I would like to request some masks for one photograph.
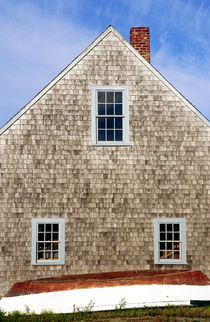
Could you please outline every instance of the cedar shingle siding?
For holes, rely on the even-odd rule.
[[[112,271],[158,269],[189,269],[200,270],[210,277],[209,237],[210,233],[209,200],[209,127],[136,56],[114,33],[110,32],[65,75],[7,130],[0,136],[0,216],[1,220],[0,241],[0,295],[4,294],[13,283],[24,280],[52,276]],[[93,85],[119,85],[128,86],[129,98],[130,127],[129,132],[130,146],[91,146],[91,89]],[[66,227],[65,248],[65,266],[31,266],[31,248],[32,218],[64,218]],[[153,228],[153,218],[186,218],[187,265],[154,265]]]

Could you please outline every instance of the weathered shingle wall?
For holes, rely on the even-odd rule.
[[[0,203],[1,207],[0,254],[0,296],[15,282],[54,275],[101,272],[108,271],[176,268],[201,270],[210,276],[209,238],[210,234],[209,201],[209,128],[187,107],[148,69],[138,59],[123,43],[110,33],[27,112],[0,137]],[[108,147],[91,146],[91,85],[127,85],[129,90],[130,120],[130,146]],[[31,218],[61,217],[66,219],[66,262],[64,266],[31,266]],[[173,266],[155,266],[153,256],[153,217],[181,217],[187,220],[187,265]]]

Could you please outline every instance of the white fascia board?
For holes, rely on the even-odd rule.
[[[184,103],[187,106],[207,125],[210,127],[210,123],[206,117],[197,109],[180,93],[149,63],[140,55],[114,27],[110,25],[107,29],[96,38],[82,53],[78,56],[60,73],[45,87],[27,104],[13,117],[0,129],[0,135],[3,133],[30,108],[49,90],[68,72],[81,60],[105,37],[112,31],[118,39],[122,41],[145,66],[156,76]]]

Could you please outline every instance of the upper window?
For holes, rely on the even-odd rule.
[[[157,264],[186,264],[186,220],[183,218],[160,218],[158,219],[154,219],[154,262]]]
[[[129,119],[128,96],[128,88],[125,86],[93,86],[92,91],[92,145],[129,145]]]
[[[43,219],[32,219],[32,265],[63,265],[65,260],[65,224],[64,219],[47,218]]]

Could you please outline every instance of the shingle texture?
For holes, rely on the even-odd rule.
[[[1,224],[0,237],[0,295],[5,294],[13,283],[30,279],[71,274],[95,273],[113,271],[155,269],[187,269],[200,270],[210,277],[210,263],[209,238],[210,234],[209,195],[209,127],[201,120],[136,57],[111,31],[100,43],[96,46],[0,137],[0,212]],[[130,127],[130,146],[99,147],[91,145],[91,85],[127,85],[129,92]],[[31,266],[31,218],[63,217],[66,222],[66,260],[64,266]],[[187,265],[154,265],[153,232],[153,218],[160,217],[187,218]]]

